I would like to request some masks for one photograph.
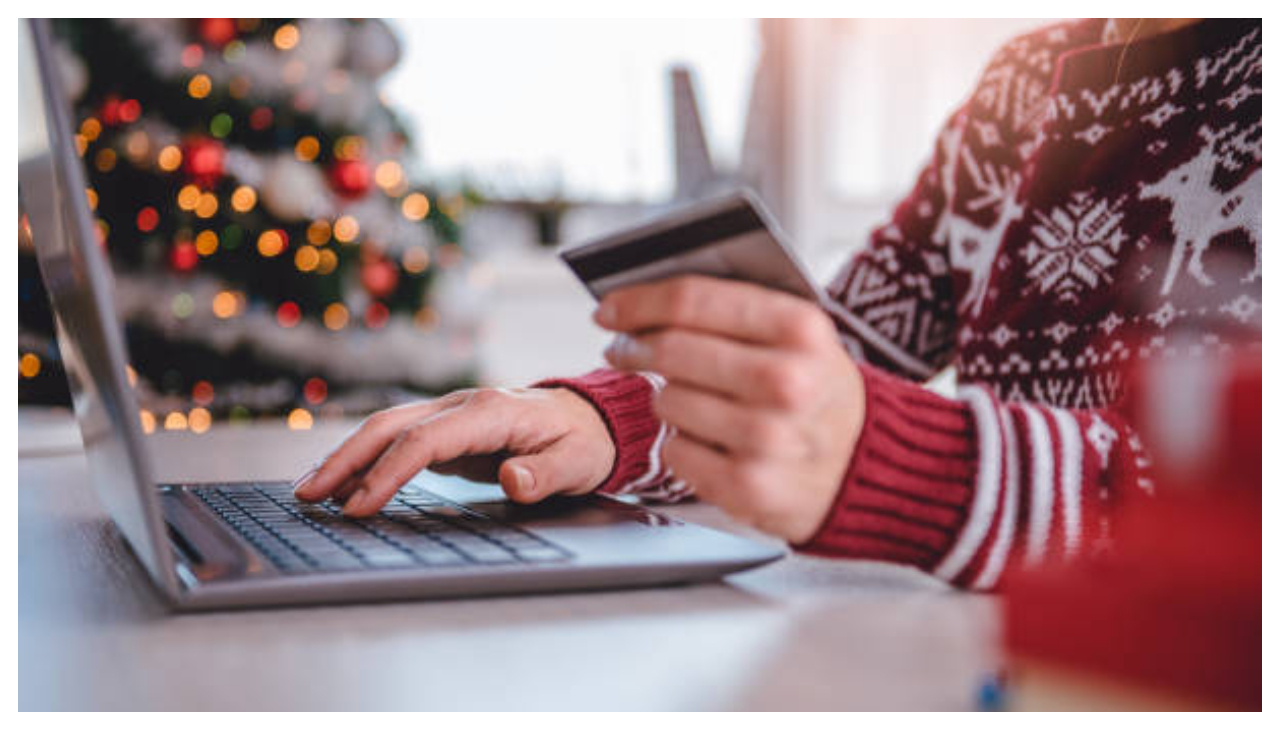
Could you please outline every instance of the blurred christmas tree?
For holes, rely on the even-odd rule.
[[[415,184],[406,131],[377,93],[376,81],[400,59],[397,40],[385,23],[374,20],[208,19],[58,20],[62,73],[72,98],[79,147],[91,182],[87,195],[116,274],[117,294],[143,407],[173,426],[194,412],[240,418],[263,413],[292,413],[291,420],[309,423],[312,411],[337,414],[367,411],[424,392],[438,392],[470,382],[473,372],[475,317],[456,223],[467,200]],[[45,401],[52,397],[43,377],[59,373],[41,343],[44,301],[32,264],[20,261],[20,398]]]

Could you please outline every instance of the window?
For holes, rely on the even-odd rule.
[[[870,230],[888,218],[893,202],[906,193],[933,149],[933,139],[950,112],[960,105],[977,80],[982,68],[1002,43],[1020,33],[1053,21],[1032,19],[960,20],[897,19],[765,19],[764,68],[772,68],[770,97],[786,100],[759,111],[771,119],[751,121],[751,125],[782,131],[769,148],[747,152],[762,157],[752,165],[768,174],[759,181],[771,203],[819,280],[831,276],[843,260],[865,243]]]
[[[692,67],[712,155],[728,168],[737,167],[757,47],[755,19],[669,20],[443,20],[416,19],[395,21],[405,55],[383,87],[396,107],[404,109],[430,176],[471,179],[496,197],[543,198],[557,196],[590,201],[662,201],[670,196],[674,180],[667,68],[678,62]]]

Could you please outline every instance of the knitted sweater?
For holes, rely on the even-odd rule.
[[[1212,351],[1232,346],[1218,330],[1224,317],[1261,337],[1261,22],[1209,20],[1128,44],[1103,44],[1104,20],[1059,24],[1013,40],[997,53],[967,100],[947,123],[913,190],[830,284],[828,309],[866,381],[866,419],[838,495],[817,535],[798,549],[824,555],[884,560],[912,565],[963,587],[993,588],[1009,566],[1068,557],[1107,546],[1107,514],[1119,501],[1145,498],[1152,490],[1140,441],[1118,410],[1130,366],[1146,358]],[[660,463],[661,446],[672,432],[649,409],[661,378],[602,369],[574,379],[550,381],[588,397],[603,414],[617,445],[618,459],[602,490],[675,500],[692,491]],[[941,397],[915,383],[950,364],[957,366],[958,398]],[[1198,319],[1217,323],[1188,343],[1170,335],[1178,326]]]

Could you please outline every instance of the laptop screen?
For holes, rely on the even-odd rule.
[[[37,258],[54,311],[59,342],[88,463],[90,478],[101,500],[139,558],[161,586],[173,587],[172,561],[164,540],[163,524],[142,442],[138,407],[128,382],[123,335],[113,307],[110,266],[99,247],[86,197],[84,175],[72,138],[65,92],[57,74],[48,20],[35,19],[19,28],[27,36],[19,60],[19,76],[39,85],[40,109],[22,117],[32,127],[20,130],[19,204],[21,213],[28,220]]]

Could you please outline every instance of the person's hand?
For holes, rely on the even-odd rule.
[[[316,468],[295,482],[295,496],[304,501],[320,501],[330,497],[344,502],[343,513],[359,518],[375,514],[401,487],[424,468],[479,481],[498,481],[510,499],[524,503],[536,502],[555,493],[588,493],[607,478],[614,462],[615,450],[609,430],[594,406],[568,389],[483,389],[459,391],[435,400],[393,408],[373,414]]]
[[[686,276],[615,290],[603,299],[594,317],[601,326],[619,333],[605,355],[617,369],[657,372],[669,382],[654,400],[654,413],[678,432],[665,446],[661,458],[676,476],[691,484],[700,498],[717,505],[736,518],[795,543],[805,542],[817,531],[837,493],[862,428],[865,396],[862,375],[839,341],[833,322],[818,306],[799,298],[752,284],[695,276]]]

